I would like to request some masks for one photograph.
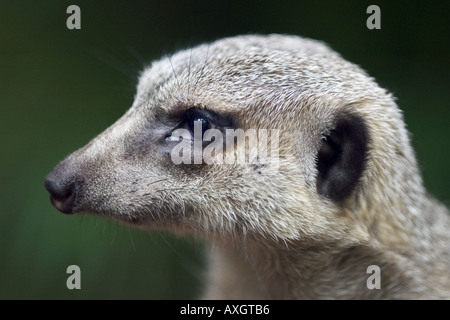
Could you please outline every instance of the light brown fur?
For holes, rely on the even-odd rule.
[[[142,73],[133,106],[121,119],[87,145],[64,160],[49,177],[48,181],[63,180],[70,176],[80,182],[72,212],[92,212],[114,218],[137,227],[169,230],[179,234],[193,234],[211,243],[211,264],[205,291],[205,298],[222,299],[287,299],[450,298],[450,224],[448,210],[426,193],[401,113],[393,98],[360,68],[346,61],[322,43],[293,36],[257,36],[249,35],[224,39],[180,52],[156,62]],[[234,115],[243,129],[280,129],[280,156],[276,168],[271,164],[204,165],[191,170],[184,170],[170,162],[169,148],[161,139],[174,128],[162,123],[159,115],[188,109],[194,106]],[[317,154],[323,138],[332,130],[336,120],[343,112],[356,113],[364,119],[370,138],[365,168],[359,183],[349,196],[341,201],[333,201],[319,194],[317,188]],[[368,289],[366,284],[370,264],[381,268],[381,289]]]

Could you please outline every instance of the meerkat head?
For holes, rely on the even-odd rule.
[[[142,72],[132,107],[114,124],[82,148],[69,155],[46,178],[45,184],[55,208],[67,214],[86,212],[106,216],[137,227],[221,237],[257,236],[273,239],[336,239],[363,236],[362,221],[371,217],[355,215],[356,209],[376,202],[371,193],[382,199],[388,192],[375,181],[393,179],[400,174],[388,166],[394,161],[380,161],[395,153],[400,158],[409,159],[408,138],[398,109],[390,96],[358,67],[346,61],[322,43],[297,37],[280,35],[260,36],[249,35],[224,39],[180,52],[156,62]]]

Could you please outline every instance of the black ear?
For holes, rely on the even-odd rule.
[[[357,185],[364,171],[368,152],[368,147],[369,139],[368,130],[364,120],[361,116],[350,113],[344,113],[337,117],[333,128],[328,135],[324,137],[318,152],[318,176],[317,185],[319,194],[320,194],[334,201],[342,201],[350,195]]]

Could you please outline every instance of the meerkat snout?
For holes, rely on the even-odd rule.
[[[393,98],[362,70],[320,42],[294,36],[274,35],[262,36],[248,35],[228,38],[179,52],[155,62],[141,73],[133,106],[119,120],[84,147],[69,155],[48,175],[45,184],[54,206],[64,213],[97,213],[139,228],[173,231],[178,234],[192,234],[211,244],[209,273],[205,285],[205,297],[213,299],[380,298],[450,298],[450,243],[448,210],[426,193],[401,113]],[[379,287],[368,286],[368,271],[373,265],[379,268]]]
[[[45,188],[49,191],[50,195],[51,203],[60,211],[64,213],[69,214],[73,213],[74,206],[77,195],[77,191],[80,190],[83,183],[83,180],[68,168],[64,168],[64,166],[60,165],[47,176],[45,180]]]

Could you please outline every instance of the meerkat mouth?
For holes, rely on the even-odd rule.
[[[74,205],[76,198],[76,193],[70,188],[61,188],[58,190],[53,184],[46,181],[45,185],[47,190],[51,190],[50,199],[51,202],[54,207],[61,212],[67,214],[74,214]]]
[[[67,201],[66,198],[61,198],[53,196],[50,196],[50,200],[53,206],[58,210],[63,213],[68,214],[74,214],[73,210],[72,210],[71,206],[67,205]]]

